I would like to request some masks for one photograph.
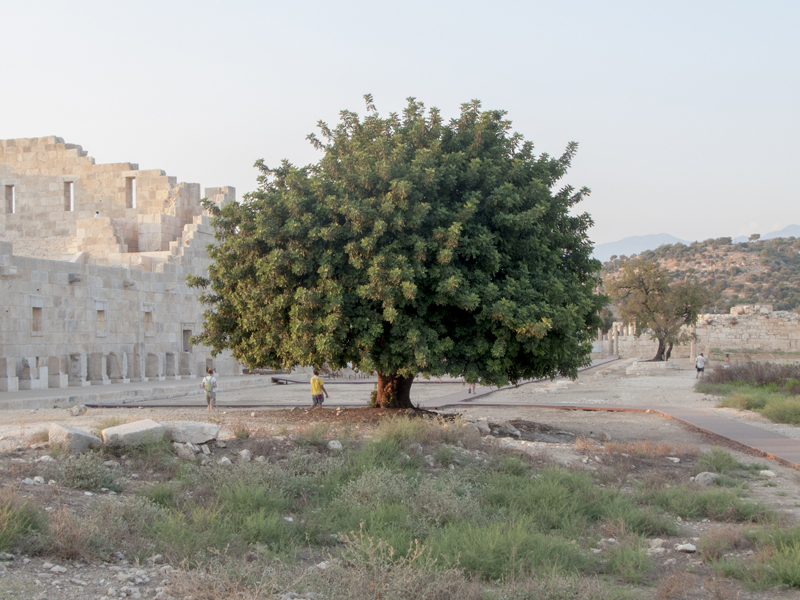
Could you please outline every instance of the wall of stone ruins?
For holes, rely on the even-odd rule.
[[[199,184],[180,183],[158,170],[140,171],[134,163],[98,165],[79,147],[54,137],[0,141],[0,208],[0,285],[3,293],[0,317],[0,391],[99,384],[155,379],[197,377],[213,364],[218,374],[239,374],[241,366],[227,354],[212,359],[207,348],[190,345],[187,338],[201,332],[203,306],[198,302],[199,291],[186,287],[187,274],[206,275],[210,264],[206,248],[214,239],[209,216],[203,213]],[[221,205],[235,198],[233,188],[206,188],[206,196]]]
[[[773,311],[768,306],[734,307],[731,314],[708,314],[700,316],[695,330],[698,339],[695,343],[674,347],[671,358],[693,358],[701,352],[708,357],[715,348],[723,355],[727,352],[800,352],[800,314],[784,311]],[[600,354],[618,354],[625,357],[649,359],[654,357],[657,349],[657,343],[644,334],[637,340],[632,329],[620,323],[616,323],[616,337],[613,330],[595,343],[595,350]]]

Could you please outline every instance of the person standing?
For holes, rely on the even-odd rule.
[[[723,366],[724,369],[726,369],[730,368],[731,365],[730,356],[729,354],[726,354]]]
[[[321,377],[319,377],[319,371],[316,369],[313,370],[313,376],[310,381],[311,386],[312,402],[311,408],[322,408],[323,398],[323,392],[326,399],[328,394],[324,387],[323,381]]]
[[[697,372],[696,379],[702,376],[704,372],[704,366],[705,368],[706,359],[701,352],[696,359],[696,370]]]
[[[211,411],[215,407],[216,401],[216,395],[217,381],[213,374],[213,369],[209,367],[207,370],[207,374],[202,381],[200,386],[205,392],[205,396],[207,404],[207,410]]]

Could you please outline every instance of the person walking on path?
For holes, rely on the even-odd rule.
[[[313,375],[310,381],[311,386],[312,402],[311,408],[322,408],[323,398],[323,392],[326,399],[328,397],[328,393],[324,387],[323,381],[319,375],[319,371],[314,368]]]
[[[697,372],[696,379],[703,376],[706,359],[701,352],[696,359],[696,370]]]
[[[207,370],[207,376],[202,381],[200,386],[205,392],[205,396],[207,404],[207,410],[212,411],[216,403],[216,395],[217,381],[213,374],[213,369],[209,367]]]

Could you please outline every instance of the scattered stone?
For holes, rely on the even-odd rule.
[[[203,422],[181,421],[166,421],[160,423],[165,429],[165,437],[174,442],[202,444],[216,439],[219,433],[219,428],[216,424]]]
[[[261,455],[259,456],[257,456],[254,460],[255,462],[262,463],[266,462],[266,457]]]
[[[81,416],[87,413],[88,409],[85,405],[78,405],[70,408],[69,411],[72,416]]]
[[[700,485],[707,486],[714,485],[715,483],[720,477],[718,474],[709,472],[702,472],[695,476],[692,480]]]
[[[416,443],[411,444],[407,447],[409,451],[417,455],[422,455],[423,453],[423,448],[420,444]]]
[[[43,485],[45,482],[44,478],[40,476],[35,476],[33,479],[34,484],[37,485]]]
[[[34,485],[34,480],[30,478],[26,478],[21,482],[25,485]]]
[[[298,436],[297,436],[293,434],[290,434],[289,433],[288,438],[290,441],[295,442],[298,440]]]
[[[434,467],[435,465],[435,458],[431,455],[426,455],[425,457],[424,455],[424,460],[429,467]]]
[[[209,455],[211,454],[211,450],[210,449],[207,445],[203,444],[204,445],[200,445],[201,450],[204,455]]]
[[[15,556],[12,554],[4,552],[0,552],[0,561],[10,561],[14,560]]]
[[[115,468],[120,466],[120,462],[113,460],[108,460],[103,463],[104,466],[111,468]]]
[[[35,462],[44,462],[48,463],[51,462],[55,462],[55,458],[54,460],[50,455],[44,455],[35,460],[37,461]]]
[[[250,450],[246,449],[244,449],[238,452],[239,460],[243,462],[250,462],[252,458],[252,454]]]
[[[291,517],[284,517],[284,521],[289,522],[287,523],[291,523],[293,522],[293,518]]]
[[[663,548],[659,547],[655,548],[648,548],[646,552],[647,554],[652,556],[655,555],[659,555],[664,553],[667,551]]]
[[[204,466],[208,464],[212,462],[211,461],[210,457],[204,454],[200,456],[199,460],[200,466]]]
[[[689,553],[695,553],[697,549],[694,544],[686,543],[688,544],[676,544],[675,548],[678,552]]]
[[[759,473],[760,476],[769,478],[773,478],[777,477],[776,473],[770,470],[761,470]]]
[[[92,492],[86,491],[85,490],[84,495],[90,497],[94,495]]]
[[[150,419],[125,424],[105,429],[101,433],[105,442],[110,445],[121,446],[137,446],[157,442],[163,439],[167,429],[162,425]]]
[[[337,440],[330,440],[327,445],[328,449],[335,451],[341,451],[343,448],[342,443]]]
[[[219,465],[227,466],[232,465],[232,462],[226,457],[222,457],[218,462]]]
[[[195,459],[195,455],[194,451],[190,448],[188,444],[177,442],[173,442],[173,447],[179,459],[183,460],[194,461]]]
[[[52,423],[49,428],[49,441],[52,446],[57,446],[62,447],[74,453],[79,453],[91,448],[102,446],[103,440],[89,433],[79,429],[56,423]]]
[[[251,412],[250,415],[250,416],[254,418],[255,416],[256,418],[256,414],[255,412]]]
[[[681,459],[677,457],[666,457],[666,459],[672,462],[677,464],[681,462]]]
[[[49,569],[50,573],[51,572],[59,574],[62,574],[67,572],[67,568],[57,565],[56,565]]]
[[[225,441],[219,440],[217,441],[216,442],[216,447],[221,448],[223,449],[227,447],[227,445]]]

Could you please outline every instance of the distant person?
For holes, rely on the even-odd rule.
[[[474,382],[470,384],[468,384],[468,393],[474,394],[476,391],[477,379],[476,382]]]
[[[701,352],[696,359],[696,370],[697,372],[696,379],[702,376],[704,372],[704,368],[706,363],[706,359]]]
[[[94,218],[100,218],[101,216],[99,212],[100,211],[96,211],[95,216],[94,214]]]
[[[726,353],[724,361],[723,368],[726,369],[730,368],[731,365],[730,356],[731,355],[727,354]]]
[[[324,387],[323,381],[319,376],[319,371],[315,368],[313,371],[314,376],[310,379],[312,399],[312,404],[311,408],[322,408],[323,400],[323,392],[326,399],[328,394]]]
[[[214,409],[216,402],[216,395],[217,381],[213,374],[213,369],[209,367],[207,370],[207,376],[202,381],[200,386],[205,392],[205,396],[207,404],[207,410],[211,411]]]

